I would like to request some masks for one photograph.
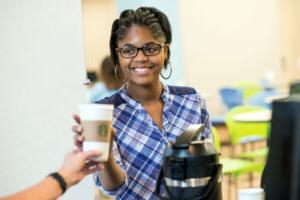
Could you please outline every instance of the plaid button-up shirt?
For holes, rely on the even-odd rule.
[[[116,199],[157,199],[157,195],[154,192],[161,167],[163,162],[163,158],[168,142],[175,142],[177,136],[179,136],[189,125],[201,123],[205,124],[205,128],[202,136],[212,138],[211,131],[211,125],[206,107],[205,102],[193,88],[183,87],[177,87],[164,85],[164,89],[161,98],[164,104],[163,109],[163,130],[160,129],[140,103],[129,96],[125,88],[121,88],[115,95],[97,102],[99,103],[114,104],[115,106],[113,117],[113,126],[116,130],[116,134],[114,140],[114,148],[113,148],[115,159],[127,176],[123,185],[113,191],[106,191],[102,186],[97,173],[95,173],[94,177],[96,185],[106,194],[116,196]]]

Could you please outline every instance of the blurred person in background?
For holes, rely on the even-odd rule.
[[[98,101],[106,97],[113,95],[123,84],[125,79],[123,74],[121,70],[116,70],[115,66],[112,61],[110,56],[106,56],[103,60],[100,66],[99,73],[98,71],[97,75],[99,81],[99,76],[101,81],[96,82],[89,91],[89,98],[91,103],[97,102]]]

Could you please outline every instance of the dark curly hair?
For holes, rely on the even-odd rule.
[[[128,30],[132,25],[140,25],[145,27],[149,29],[155,39],[156,38],[163,37],[166,43],[170,44],[172,40],[171,26],[167,17],[164,13],[157,9],[152,7],[141,7],[136,10],[131,10],[131,9],[123,11],[120,15],[119,19],[117,19],[113,22],[112,27],[110,41],[110,47],[111,57],[114,64],[117,65],[119,64],[117,54],[115,50],[117,46],[118,41],[123,39],[125,37]],[[170,54],[170,50],[169,48],[166,60],[164,62],[164,67],[166,68],[169,62]]]

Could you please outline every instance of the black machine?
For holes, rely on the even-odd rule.
[[[275,101],[272,106],[273,109],[271,125],[271,132],[269,140],[269,153],[265,170],[264,171],[262,182],[262,186],[265,190],[266,196],[266,200],[300,200],[300,94],[292,93],[292,95],[287,98]]]
[[[210,140],[199,139],[201,133],[204,127],[203,125],[198,124],[189,126],[182,135],[177,138],[175,144],[169,144],[165,154],[164,161],[156,189],[160,199],[165,200],[221,200],[222,198],[221,184],[222,174],[222,166],[219,162],[219,156],[213,144]]]

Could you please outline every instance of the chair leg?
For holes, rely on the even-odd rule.
[[[253,142],[249,145],[252,145],[250,146],[251,150],[254,150],[255,148],[255,142]]]
[[[242,152],[245,152],[246,150],[246,145],[248,144],[244,143],[246,144],[241,144],[242,150]]]
[[[235,191],[234,189],[234,195],[236,200],[238,199],[238,178],[236,177],[234,177],[234,181],[235,189],[234,187]]]
[[[249,179],[250,187],[253,187],[253,172],[250,172],[249,175]]]
[[[231,148],[231,153],[230,157],[234,157],[235,153],[235,145],[232,145]]]
[[[229,174],[228,177],[228,200],[232,199],[231,198],[231,176],[233,175]]]

